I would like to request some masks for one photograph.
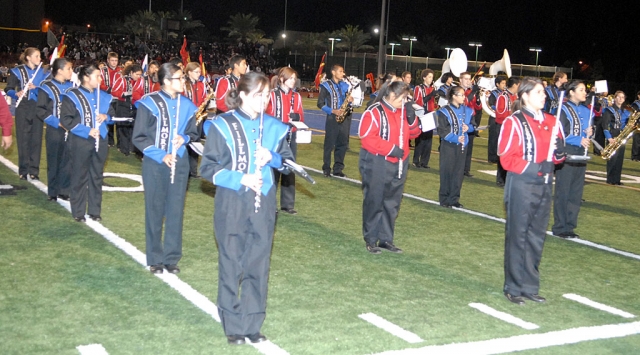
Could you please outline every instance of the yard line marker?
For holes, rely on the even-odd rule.
[[[92,344],[88,345],[81,345],[76,347],[76,348],[80,353],[82,355],[108,355],[108,353],[104,347],[100,344]]]
[[[620,255],[628,257],[633,259],[640,260],[640,255],[620,250],[578,238],[573,238],[564,240],[576,243]],[[453,210],[457,210],[472,215],[502,223],[506,223],[506,219],[463,208],[452,207]],[[403,193],[403,196],[423,202],[435,205],[439,205],[439,202],[407,193]],[[334,178],[349,181],[358,184],[362,184],[361,181],[351,178],[332,177]],[[302,167],[307,170],[321,174],[324,173],[320,170],[305,166]],[[547,231],[546,234],[558,238],[551,231]]]
[[[593,301],[585,297],[579,295],[573,294],[564,294],[563,297],[583,304],[594,308],[626,318],[635,318],[635,315],[601,303]]]
[[[554,331],[545,333],[531,334],[473,342],[426,346],[426,347],[387,351],[376,354],[378,355],[415,355],[419,354],[432,355],[467,354],[482,355],[499,354],[571,344],[587,341],[616,338],[640,334],[640,322],[574,328],[558,331]]]
[[[419,343],[425,341],[419,337],[419,336],[400,327],[373,313],[367,313],[361,314],[358,317],[398,337],[410,343]]]
[[[469,306],[478,310],[483,313],[499,319],[508,323],[510,323],[525,329],[530,330],[538,329],[539,327],[538,325],[528,322],[507,313],[499,311],[486,305],[479,303],[470,303]]]
[[[207,298],[177,276],[173,274],[164,273],[154,275],[159,278],[181,294],[185,298],[197,307],[209,315],[218,322],[220,322],[217,306]],[[130,243],[107,228],[99,222],[88,219],[85,224],[132,258],[148,270],[149,268],[146,264],[146,255]],[[268,340],[264,343],[248,343],[265,355],[284,355],[289,353]],[[4,157],[0,155],[0,161],[17,174],[18,172],[18,167]],[[46,194],[47,192],[47,186],[40,181],[32,180],[28,181]],[[58,199],[57,203],[64,207],[70,212],[70,206],[69,202]]]

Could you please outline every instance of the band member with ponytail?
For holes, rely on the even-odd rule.
[[[192,101],[198,109],[204,102],[208,95],[207,86],[203,80],[201,65],[196,62],[189,62],[185,68],[185,88],[182,94]],[[198,177],[197,170],[199,155],[189,146],[187,146],[187,150],[189,157],[189,177],[194,178]],[[199,141],[200,137],[200,133],[198,136],[194,141]]]
[[[123,68],[120,75],[117,76],[115,85],[112,90],[112,96],[121,98],[115,102],[115,117],[130,118],[130,121],[121,121],[116,124],[117,128],[118,143],[119,151],[126,156],[129,156],[131,152],[135,150],[132,140],[133,127],[136,114],[135,104],[144,94],[144,88],[142,80],[142,67],[138,64],[132,64]]]
[[[138,110],[133,132],[133,143],[145,156],[142,163],[142,176],[145,189],[145,224],[147,264],[153,274],[161,274],[166,267],[168,272],[175,274],[180,272],[178,263],[182,255],[183,216],[188,177],[189,165],[185,146],[192,140],[198,138],[195,117],[197,107],[187,98],[180,94],[184,89],[184,78],[182,70],[176,64],[166,63],[159,68],[158,78],[162,86],[161,90],[147,95],[135,103]],[[164,221],[164,243],[162,239],[163,223]]]
[[[236,88],[226,95],[226,107],[233,110],[219,116],[214,120],[206,121],[204,128],[208,132],[200,169],[201,176],[217,186],[214,202],[214,229],[219,253],[218,264],[218,309],[224,331],[230,344],[244,344],[246,336],[253,344],[267,340],[260,330],[265,318],[268,276],[276,216],[276,191],[272,167],[282,173],[289,173],[282,163],[286,159],[294,159],[286,139],[288,134],[288,127],[277,119],[263,113],[269,101],[269,81],[263,73],[251,72],[241,77]]]
[[[499,96],[496,102],[495,113],[495,125],[498,127],[498,133],[505,118],[512,114],[511,105],[517,98],[517,94],[521,79],[512,75],[507,81],[507,87]],[[502,188],[505,184],[507,172],[502,166],[498,155],[496,180],[496,184]]]
[[[61,125],[60,121],[63,96],[66,91],[74,86],[71,81],[73,72],[72,63],[64,58],[55,59],[51,68],[51,79],[43,81],[40,85],[37,106],[37,117],[48,125],[45,133],[46,145],[48,191],[48,201],[56,201],[58,197],[63,200],[69,200],[70,188],[71,161],[67,138],[68,133]]]
[[[84,222],[86,211],[92,220],[101,221],[101,211],[103,172],[106,159],[108,155],[107,132],[107,125],[114,113],[114,108],[110,105],[113,97],[100,89],[101,78],[100,71],[93,65],[88,65],[80,68],[78,75],[81,82],[81,87],[69,89],[63,97],[60,120],[63,127],[69,131],[68,140],[68,146],[71,157],[71,193],[70,197],[71,211],[75,221]]]
[[[614,100],[613,104],[605,109],[602,116],[601,125],[607,144],[612,144],[620,133],[625,127],[630,116],[630,112],[622,108],[626,98],[625,92],[620,91],[616,91],[614,95]],[[622,168],[624,160],[625,150],[625,145],[622,143],[616,152],[607,162],[607,184],[614,185],[622,185],[621,178]]]
[[[290,125],[290,134],[286,137],[292,153],[295,159],[297,155],[296,129],[290,122],[304,122],[304,113],[301,95],[294,90],[298,76],[296,71],[289,67],[284,67],[279,70],[278,75],[274,78],[277,82],[270,94],[270,98],[266,113],[276,118],[286,124]],[[276,187],[280,182],[280,202],[281,210],[289,214],[298,214],[294,208],[295,200],[295,174],[281,174],[276,170],[274,170],[275,181]]]
[[[229,65],[232,69],[231,74],[219,80],[216,87],[216,105],[218,113],[223,113],[228,111],[229,109],[226,104],[226,95],[232,90],[236,88],[239,80],[247,71],[247,63],[246,58],[240,55],[235,55],[229,59]]]
[[[556,170],[555,190],[553,211],[554,215],[553,234],[562,238],[579,238],[574,230],[577,226],[579,213],[581,205],[584,186],[584,182],[587,165],[584,160],[571,161],[568,157]],[[586,88],[583,82],[577,79],[565,84],[565,94],[568,99],[562,106],[560,117],[560,122],[566,145],[565,149],[568,155],[585,155],[586,151],[590,145],[589,137],[593,129],[589,126],[590,118],[590,109],[585,105],[586,95]]]
[[[503,292],[509,301],[522,306],[526,299],[536,302],[545,302],[545,298],[539,296],[539,267],[550,215],[553,174],[555,164],[561,162],[564,156],[562,137],[559,128],[557,136],[553,136],[556,117],[542,111],[545,103],[544,87],[538,78],[524,78],[518,90],[518,98],[512,105],[512,114],[503,121],[499,138],[499,153],[502,165],[508,171],[504,193],[504,199],[506,214],[504,262],[505,278]],[[549,161],[549,149],[554,149],[554,153]]]
[[[462,185],[466,153],[466,147],[469,141],[468,134],[474,132],[474,128],[470,121],[473,119],[473,110],[464,104],[466,98],[464,93],[465,91],[461,86],[455,86],[451,88],[447,97],[449,104],[439,109],[437,115],[438,123],[437,127],[438,133],[441,138],[440,155],[440,180],[439,201],[441,206],[448,208],[454,207],[461,208],[464,206],[459,203],[460,193]]]
[[[363,188],[363,234],[367,250],[373,254],[380,254],[382,249],[395,253],[402,253],[402,250],[394,245],[394,235],[395,223],[399,210],[408,169],[409,147],[409,140],[418,137],[421,132],[418,121],[414,115],[408,115],[405,107],[405,103],[412,90],[403,81],[395,81],[384,85],[380,90],[375,103],[365,111],[361,119],[359,127],[359,135],[362,141],[359,159],[359,170],[362,176]]]
[[[105,66],[100,69],[102,81],[99,89],[113,95],[112,92],[115,86],[117,78],[121,76],[120,72],[121,68],[119,65],[119,55],[114,52],[109,52],[107,55],[107,61]],[[109,146],[113,146],[115,144],[114,137],[114,125],[110,125],[107,127],[108,131],[108,142]],[[113,96],[119,101],[121,97],[117,96]],[[121,86],[124,82],[119,82]]]
[[[24,64],[11,69],[5,89],[6,94],[13,99],[17,106],[15,110],[16,132],[19,167],[18,172],[21,180],[26,180],[28,175],[32,180],[39,180],[39,169],[41,153],[43,128],[43,122],[37,118],[36,111],[38,96],[37,88],[46,77],[44,69],[39,67],[41,63],[40,51],[32,47],[27,47],[19,58]]]
[[[423,107],[425,113],[433,112],[436,108],[436,104],[434,98],[437,92],[433,86],[434,72],[430,69],[425,69],[421,72],[421,76],[423,83],[415,87],[413,96],[416,104]],[[433,137],[433,131],[426,132],[422,132],[416,139],[416,144],[413,157],[413,166],[417,168],[430,168],[428,164],[430,159]]]

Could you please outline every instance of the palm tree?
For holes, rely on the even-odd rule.
[[[265,36],[264,32],[260,30],[256,30],[255,32],[251,33],[248,34],[247,38],[247,42],[250,43],[256,44],[269,45],[274,43],[274,40],[269,38],[263,37]]]
[[[424,52],[427,56],[427,57],[431,57],[436,54],[436,52],[440,50],[441,45],[437,36],[433,35],[425,35],[421,40],[414,43],[414,49],[418,49],[420,52]]]
[[[237,13],[236,15],[231,15],[226,27],[222,27],[221,30],[230,32],[228,36],[232,38],[236,38],[238,42],[247,41],[249,37],[253,35],[258,31],[256,27],[259,21],[259,18],[250,13],[248,14]]]
[[[336,46],[346,49],[350,54],[356,52],[361,51],[374,50],[373,46],[364,44],[369,41],[371,36],[369,34],[365,34],[358,26],[346,25],[345,27],[335,32],[340,37],[341,41]]]
[[[310,32],[312,33],[307,33],[300,37],[295,43],[296,46],[300,48],[303,54],[313,54],[315,50],[319,47],[323,47],[326,42],[321,40],[322,35],[320,33],[316,33]]]
[[[159,37],[160,35],[160,24],[158,16],[154,13],[146,10],[144,11],[140,10],[133,14],[125,17],[121,27],[124,32],[133,34],[143,37],[147,39]]]

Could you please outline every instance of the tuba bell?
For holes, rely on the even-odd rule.
[[[449,58],[443,64],[441,72],[441,75],[435,83],[434,81],[434,86],[437,90],[444,84],[441,80],[444,73],[451,72],[454,76],[459,77],[467,68],[467,57],[464,51],[459,48],[453,49]]]
[[[497,77],[499,72],[505,72],[509,78],[512,74],[510,58],[507,49],[504,49],[503,56],[502,58],[491,65],[489,69],[489,76],[481,78],[478,84],[481,88],[481,104],[484,112],[490,116],[495,118],[495,113],[488,103],[488,99],[491,91],[492,91],[496,88],[494,78]]]

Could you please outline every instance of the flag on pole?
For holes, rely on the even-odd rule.
[[[142,67],[143,73],[146,73],[148,68],[148,54],[146,54],[144,59],[142,63]]]
[[[53,52],[50,58],[50,66],[52,66],[55,59],[58,58],[58,47],[54,48]]]
[[[189,52],[187,49],[187,43],[186,36],[184,36],[182,46],[180,50],[180,53],[182,60],[183,65],[186,67],[186,66],[190,61]]]
[[[49,29],[47,32],[47,43],[50,48],[57,47],[59,46],[59,42],[56,37],[54,33]]]
[[[315,79],[315,85],[316,89],[319,89],[320,82],[322,75],[325,66],[326,52],[325,52],[321,60]]]
[[[199,61],[201,65],[201,74],[206,78],[207,78],[207,74],[205,66],[203,59],[202,52],[202,50],[200,50],[199,59]]]
[[[65,35],[64,33],[61,39],[58,48],[58,57],[60,58],[64,57],[66,48],[66,46],[64,43]]]

